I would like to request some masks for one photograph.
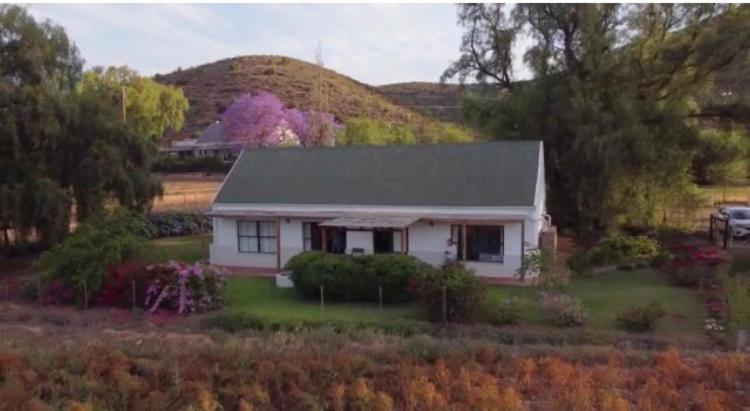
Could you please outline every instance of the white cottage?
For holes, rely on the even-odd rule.
[[[550,224],[545,209],[545,188],[543,146],[539,141],[506,141],[500,142],[457,144],[260,149],[245,149],[221,186],[209,213],[213,218],[214,235],[210,250],[210,263],[224,266],[280,270],[292,256],[306,250],[353,254],[402,253],[415,256],[435,266],[457,259],[483,277],[511,278],[520,266],[525,253],[538,247],[541,233]]]

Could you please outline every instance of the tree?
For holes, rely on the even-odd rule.
[[[225,133],[231,138],[251,146],[270,147],[289,145],[298,145],[309,146],[322,145],[332,141],[333,135],[340,127],[331,114],[313,111],[309,112],[304,112],[294,108],[285,108],[281,100],[269,92],[262,91],[255,94],[246,94],[239,97],[228,107],[222,115]]]
[[[82,80],[78,86],[79,93],[90,93],[94,92],[114,107],[121,107],[123,120],[139,135],[156,140],[160,139],[168,129],[179,132],[184,123],[184,113],[189,109],[189,104],[181,89],[170,86],[160,84],[149,78],[142,77],[135,71],[125,66],[105,68],[97,67],[85,73]]]
[[[150,175],[149,170],[156,153],[154,138],[160,128],[147,121],[124,122],[120,105],[113,95],[111,87],[104,87],[90,77],[82,83],[82,61],[74,44],[70,42],[62,28],[48,21],[36,22],[21,6],[0,6],[0,133],[0,227],[5,230],[5,242],[35,240],[45,247],[60,241],[69,231],[74,206],[78,222],[82,221],[111,201],[136,210],[143,210],[162,187]],[[150,112],[157,117],[164,115],[159,108]]]
[[[690,119],[701,111],[694,99],[709,92],[713,75],[750,47],[750,8],[743,6],[709,5],[575,5],[551,4],[517,5],[509,11],[505,5],[460,5],[459,21],[465,30],[461,48],[461,57],[444,72],[443,79],[472,77],[478,81],[491,83],[498,91],[493,99],[473,99],[470,119],[486,138],[521,139],[542,139],[545,149],[550,211],[561,225],[583,230],[607,229],[624,224],[659,224],[667,209],[695,202],[695,188],[691,180],[690,165],[698,143],[697,125]],[[520,82],[513,77],[514,56],[511,50],[516,46],[524,48],[524,58],[533,74],[533,80]],[[519,41],[522,32],[527,33],[525,41]]]

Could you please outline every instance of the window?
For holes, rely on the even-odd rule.
[[[238,251],[245,253],[276,253],[276,229],[275,222],[271,221],[238,221]]]
[[[504,258],[504,226],[477,226],[467,225],[466,228],[466,259],[470,261],[491,262],[502,263]]]
[[[317,222],[303,222],[303,247],[304,251],[317,250],[321,250],[321,233]]]

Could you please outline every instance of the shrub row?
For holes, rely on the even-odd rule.
[[[379,302],[379,287],[382,287],[382,298],[384,303],[397,303],[411,301],[413,297],[407,286],[419,273],[430,270],[430,266],[411,256],[396,254],[383,254],[359,256],[352,256],[311,251],[296,255],[284,267],[291,272],[295,288],[304,298],[315,299],[320,298],[320,287],[324,287],[325,299],[329,301],[362,302]]]
[[[361,321],[331,320],[294,320],[270,319],[249,314],[234,312],[227,312],[203,318],[202,324],[203,328],[218,329],[231,333],[235,333],[247,330],[282,332],[295,332],[310,331],[322,328],[327,328],[339,333],[350,333],[368,330],[376,331],[391,335],[408,336],[423,334],[429,334],[433,332],[433,328],[429,323],[410,320],[398,320],[380,323]]]
[[[146,225],[147,235],[151,238],[159,238],[181,236],[201,234],[211,232],[212,228],[212,219],[199,212],[181,211],[167,211],[163,212],[151,213],[146,216],[147,223]]]
[[[172,158],[162,158],[155,162],[152,168],[152,172],[171,173],[183,173],[192,172],[215,173],[227,173],[232,166],[232,162],[226,162],[218,158],[212,157],[204,157],[200,158],[188,158],[184,159]]]

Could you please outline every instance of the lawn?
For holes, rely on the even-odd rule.
[[[212,237],[209,233],[205,235],[200,235],[180,237],[175,237],[158,239],[152,241],[156,246],[156,253],[159,260],[168,260],[173,259],[188,262],[194,262],[208,257],[208,245],[212,242]]]
[[[668,335],[685,335],[695,333],[701,329],[705,315],[705,311],[695,290],[670,286],[656,270],[645,269],[633,271],[620,271],[598,274],[591,278],[576,278],[572,280],[568,290],[570,295],[581,300],[589,314],[589,328],[608,331],[616,329],[616,315],[630,305],[643,305],[654,301],[660,304],[669,314],[659,322],[657,333]],[[490,298],[497,299],[512,296],[518,298],[526,316],[525,321],[536,324],[545,324],[546,320],[537,302],[538,291],[531,288],[497,286],[490,289]]]
[[[292,319],[301,320],[322,320],[326,319],[345,320],[368,322],[381,322],[400,319],[419,319],[419,308],[413,305],[387,305],[381,310],[377,304],[371,304],[359,303],[355,304],[333,303],[325,303],[325,309],[321,310],[320,301],[303,301],[296,293],[294,289],[282,289],[276,287],[273,278],[231,277],[229,281],[227,294],[228,300],[227,310],[231,311],[252,314],[271,319],[284,320]]]
[[[615,316],[629,305],[646,304],[656,300],[670,314],[658,324],[657,333],[672,336],[695,334],[700,331],[706,313],[695,290],[670,286],[658,272],[650,269],[632,271],[620,271],[598,274],[590,278],[574,278],[569,286],[568,293],[582,301],[589,313],[589,328],[609,331],[616,330]],[[382,309],[372,304],[355,304],[327,303],[323,312],[318,301],[304,301],[298,297],[293,289],[278,289],[271,278],[232,277],[229,281],[227,310],[253,314],[273,319],[289,319],[312,320],[332,319],[370,321],[386,321],[398,319],[420,319],[420,310],[414,305],[386,306]],[[548,325],[547,320],[538,304],[538,290],[530,287],[498,286],[491,284],[488,288],[489,299],[496,300],[511,296],[517,297],[523,310],[525,323],[537,325]],[[179,237],[155,240],[164,259],[176,259],[191,262],[207,256],[207,247],[211,240],[210,235],[201,236]]]

